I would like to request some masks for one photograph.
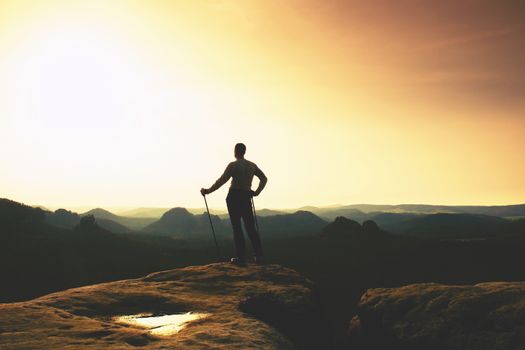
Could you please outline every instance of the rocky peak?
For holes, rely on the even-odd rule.
[[[144,349],[172,348],[183,349],[221,348],[228,349],[267,349],[322,348],[322,329],[320,325],[320,311],[312,289],[312,283],[293,270],[277,265],[250,265],[242,269],[226,262],[202,266],[196,266],[154,273],[142,278],[100,284],[58,292],[31,301],[9,304],[0,304],[0,330],[0,348],[17,349],[52,349],[68,347],[87,349],[120,349],[138,345]],[[160,335],[149,328],[138,324],[124,324],[118,321],[123,316],[143,315],[160,316],[185,314],[189,312],[206,315],[188,323],[176,334]]]

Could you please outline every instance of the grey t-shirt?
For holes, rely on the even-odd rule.
[[[258,168],[256,164],[245,159],[241,158],[229,163],[221,177],[210,187],[210,192],[212,192],[219,188],[231,178],[232,178],[230,188],[232,189],[251,190],[252,181],[254,176],[258,177],[260,181],[259,186],[256,192],[259,193],[264,187],[267,181],[267,179],[263,172]]]

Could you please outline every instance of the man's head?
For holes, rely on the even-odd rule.
[[[242,143],[237,143],[235,146],[234,151],[235,157],[239,159],[239,158],[243,158],[245,154],[246,150],[246,146]]]

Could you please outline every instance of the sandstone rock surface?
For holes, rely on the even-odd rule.
[[[143,278],[106,283],[77,288],[51,294],[30,301],[0,305],[0,349],[7,349],[182,349],[291,349],[297,346],[293,338],[294,327],[305,327],[305,340],[315,327],[317,306],[313,295],[311,282],[292,270],[276,265],[239,267],[224,263],[196,266],[154,273]],[[161,315],[177,314],[187,312],[203,312],[209,316],[191,322],[178,333],[170,336],[158,336],[139,326],[115,322],[116,316],[142,314]],[[264,320],[257,318],[262,306],[266,310],[278,309],[277,315],[265,313]],[[285,322],[293,323],[298,320],[299,324],[293,325]],[[291,330],[291,337],[285,334]]]
[[[398,288],[380,288],[368,290],[362,297],[358,306],[358,314],[351,322],[350,337],[363,348],[417,349],[468,350],[496,349],[501,350],[525,350],[525,282],[492,282],[478,284],[471,286],[450,286],[431,283],[410,285]]]

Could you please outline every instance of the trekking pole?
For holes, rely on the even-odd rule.
[[[251,198],[251,202],[253,211],[254,219],[256,227],[258,233],[260,233],[259,231],[259,227],[256,213],[256,209],[255,208],[253,196]]]
[[[218,260],[221,260],[219,248],[216,238],[215,232],[211,217],[208,206],[207,202],[206,197],[207,196],[203,195],[209,219],[210,225],[211,225],[212,233],[216,248],[217,252],[217,256]]]

